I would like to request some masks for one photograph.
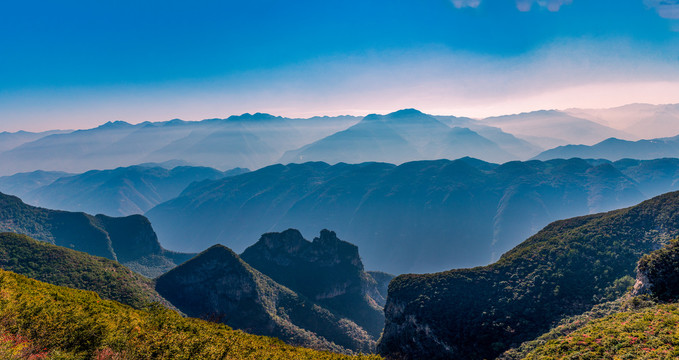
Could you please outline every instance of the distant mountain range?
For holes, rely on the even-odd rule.
[[[413,109],[406,109],[383,115],[372,114],[364,117],[343,116],[294,119],[258,113],[197,121],[172,120],[163,122],[146,122],[134,125],[121,121],[109,122],[96,128],[72,131],[50,131],[42,133],[0,133],[0,160],[3,165],[0,176],[39,170],[79,173],[93,169],[106,169],[131,166],[135,164],[173,162],[180,164],[214,167],[221,170],[239,167],[255,169],[276,163],[317,161],[355,163],[370,161],[388,162],[397,164],[417,160],[454,159],[469,156],[492,162],[530,159],[546,149],[568,145],[592,145],[609,138],[636,140],[650,136],[673,136],[679,134],[679,105],[636,105],[603,110],[571,109],[563,111],[548,110],[479,119],[450,116],[432,116]],[[659,157],[675,156],[676,152],[668,153],[656,148]]]
[[[562,111],[572,116],[590,120],[606,126],[615,126],[616,129],[635,136],[638,139],[645,139],[662,138],[679,134],[679,104],[649,105],[651,104],[630,104],[624,106],[606,109],[569,109]]]
[[[596,144],[590,146],[586,145],[566,145],[557,147],[543,152],[534,157],[534,159],[541,160],[546,160],[560,158],[573,158],[575,157],[593,159],[607,159],[613,161],[623,159],[640,159],[645,160],[662,158],[679,157],[679,136],[674,137],[653,139],[647,140],[631,141],[614,138],[610,138]]]
[[[238,167],[257,168],[273,163],[281,157],[285,151],[297,148],[355,124],[359,118],[349,116],[329,117],[318,117],[306,119],[291,119],[256,113],[230,117],[226,119],[211,119],[195,122],[176,120],[153,123],[147,122],[135,125],[120,121],[106,123],[96,128],[62,133],[46,134],[34,140],[27,139],[19,145],[0,153],[0,160],[3,164],[0,175],[9,175],[19,172],[29,172],[37,170],[70,172],[77,173],[93,169],[115,168],[150,162],[164,162],[170,160],[178,160],[197,165],[226,169]]]
[[[517,156],[506,151],[498,144],[467,128],[448,126],[436,118],[413,109],[407,109],[384,115],[368,115],[356,125],[305,146],[298,150],[287,152],[281,159],[281,163],[316,161],[324,161],[332,164],[340,162],[354,163],[368,161],[376,161],[400,164],[409,161],[425,159],[438,159],[443,158],[454,159],[466,156],[476,157],[488,161],[503,162],[518,158]],[[506,133],[509,142],[519,140]]]
[[[482,119],[482,123],[499,128],[544,148],[549,148],[569,144],[593,144],[607,138],[614,137],[620,137],[624,138],[635,137],[635,135],[623,132],[584,118],[575,117],[565,112],[553,110],[546,111],[539,111]]]
[[[213,180],[244,173],[250,170],[238,168],[224,172],[211,168],[203,167],[181,166],[168,169],[150,164],[146,166],[136,166],[106,170],[93,170],[77,175],[54,172],[37,171],[29,173],[21,173],[10,176],[0,177],[0,191],[17,196],[31,205],[70,211],[80,211],[95,214],[103,214],[111,216],[124,216],[143,213],[158,204],[176,197],[192,182],[206,180]]]
[[[72,132],[72,130],[49,130],[51,131],[38,132],[34,132],[20,131],[11,133],[9,132],[0,132],[0,152],[8,151],[25,143],[31,142],[50,135],[61,134]]]
[[[411,162],[398,166],[384,163],[338,164],[333,166],[323,163],[276,165],[238,176],[191,185],[178,197],[155,207],[146,213],[165,246],[173,250],[194,252],[219,242],[241,252],[260,233],[298,228],[306,235],[320,228],[334,228],[338,235],[358,245],[367,268],[396,273],[437,271],[452,267],[485,265],[554,220],[628,206],[664,192],[679,189],[679,159],[612,162],[605,161],[565,160],[514,162],[498,165],[467,158],[453,161],[444,160]]]

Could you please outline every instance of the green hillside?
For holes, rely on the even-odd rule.
[[[639,310],[623,312],[592,322],[581,329],[570,334],[547,342],[527,355],[525,359],[547,360],[556,359],[589,359],[593,360],[610,359],[675,359],[679,357],[679,330],[676,326],[679,322],[679,304],[661,304]]]
[[[58,211],[35,207],[26,204],[16,197],[0,193],[0,231],[24,234],[38,240],[117,261],[140,273],[149,277],[155,277],[192,257],[194,254],[185,254],[169,251],[162,248],[148,219],[140,215],[117,218],[100,215],[94,216],[84,213]]]
[[[47,284],[0,269],[0,356],[4,359],[201,359],[348,359],[352,357],[290,346],[276,339],[252,335],[233,330],[226,326],[189,318],[184,318],[177,313],[159,306],[153,306],[141,311],[112,301],[103,300],[93,292],[71,289]],[[378,356],[362,356],[355,358],[378,359]]]
[[[0,268],[10,271],[41,281],[56,285],[79,289],[94,291],[105,299],[118,301],[136,308],[140,308],[153,301],[165,303],[166,301],[154,290],[152,281],[130,270],[114,261],[34,240],[26,236],[12,233],[0,233]]]
[[[394,357],[416,356],[423,358],[441,359],[445,358],[472,359],[494,358],[507,349],[545,333],[562,318],[586,312],[596,305],[618,298],[627,288],[621,284],[627,276],[634,276],[637,262],[642,256],[660,247],[679,234],[679,193],[668,193],[627,209],[555,222],[507,253],[497,262],[489,266],[422,275],[402,275],[390,282],[388,303],[385,308],[386,326],[379,347],[382,354]]]
[[[229,249],[221,245],[215,245],[192,259],[156,279],[156,290],[180,310],[190,316],[210,319],[221,322],[250,333],[277,337],[289,343],[323,350],[369,352],[374,350],[375,342],[365,330],[348,319],[338,316],[308,299],[277,283],[267,276],[252,268]]]
[[[616,301],[602,305],[605,309],[613,311],[602,319],[591,312],[578,316],[580,321],[571,323],[570,329],[559,326],[532,342],[522,345],[523,351],[514,351],[515,355],[524,356],[508,356],[504,359],[562,359],[567,358],[590,359],[667,359],[679,357],[679,306],[676,302],[679,298],[679,288],[676,283],[679,278],[679,242],[673,240],[669,245],[641,257],[637,267],[637,280],[631,293]],[[671,302],[668,304],[658,304],[654,302]]]

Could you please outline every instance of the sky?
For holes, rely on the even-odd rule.
[[[413,107],[429,113],[479,117],[542,109],[578,107],[601,108],[633,103],[679,103],[679,0],[309,0],[179,1],[77,0],[43,1],[0,1],[0,131],[88,128],[116,119],[133,123],[174,119],[195,120],[258,112],[297,117],[324,115],[383,113]]]

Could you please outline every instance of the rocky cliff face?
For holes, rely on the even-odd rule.
[[[311,242],[304,239],[299,231],[292,229],[279,233],[268,233],[263,235],[258,242],[245,250],[241,256],[247,263],[279,283],[317,302],[330,310],[355,322],[364,328],[376,339],[380,334],[384,321],[381,307],[377,304],[380,299],[376,281],[365,272],[356,246],[337,238],[335,232],[322,230],[319,237],[315,238]]]
[[[351,321],[337,316],[304,297],[279,284],[250,266],[229,249],[221,245],[215,245],[189,261],[161,276],[156,281],[156,290],[187,315],[224,323],[235,328],[259,335],[275,336],[289,343],[318,349],[343,352],[367,352],[374,351],[375,341],[360,327]]]

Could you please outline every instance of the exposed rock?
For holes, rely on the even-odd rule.
[[[298,230],[289,229],[280,233],[268,233],[263,235],[258,242],[245,250],[241,256],[248,264],[270,277],[277,282],[315,301],[332,311],[353,321],[367,330],[376,340],[379,336],[385,321],[379,304],[381,297],[377,288],[377,284],[371,276],[365,272],[356,245],[338,239],[334,231],[322,230],[319,237],[310,242],[304,239]],[[376,300],[371,295],[378,295]]]
[[[221,245],[215,245],[189,261],[161,276],[156,281],[156,290],[187,315],[224,323],[235,328],[259,335],[275,336],[289,343],[324,350],[343,352],[374,352],[375,341],[360,327],[351,321],[337,316],[306,298],[277,283],[267,276],[252,268],[229,249]]]

